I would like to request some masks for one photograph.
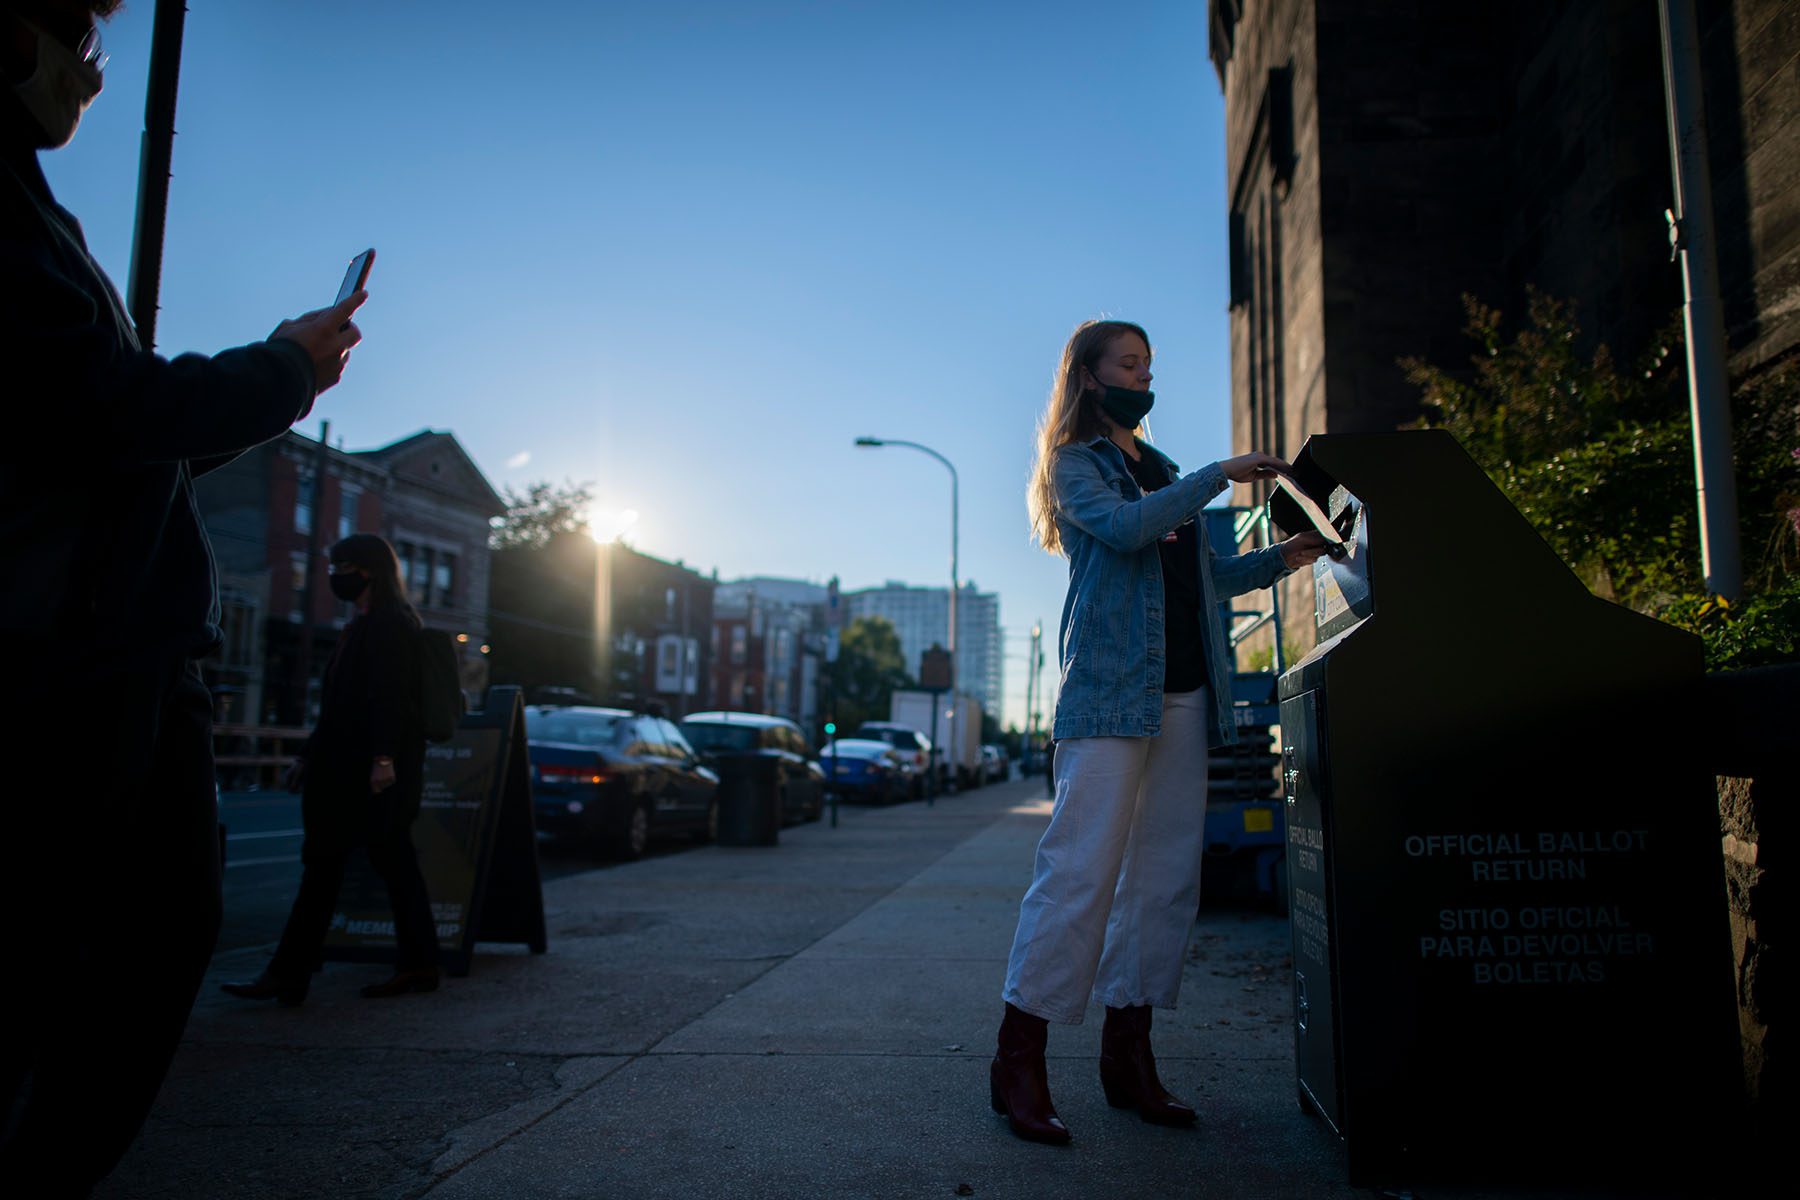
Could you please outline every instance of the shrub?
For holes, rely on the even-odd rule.
[[[1621,371],[1604,345],[1585,358],[1579,351],[1574,306],[1532,291],[1528,297],[1526,326],[1508,338],[1500,311],[1465,296],[1466,330],[1480,348],[1468,372],[1453,372],[1417,359],[1401,360],[1408,379],[1423,389],[1424,425],[1450,431],[1571,568],[1598,594],[1694,631],[1705,640],[1708,666],[1719,670],[1793,659],[1800,626],[1800,417],[1800,367],[1790,362],[1738,388],[1732,399],[1745,595],[1734,605],[1704,595],[1694,471],[1680,322],[1673,319],[1633,370]]]

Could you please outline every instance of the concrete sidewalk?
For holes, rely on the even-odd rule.
[[[1328,1197],[1370,1194],[1347,1187],[1341,1148],[1295,1105],[1284,921],[1256,914],[1209,914],[1196,926],[1179,1013],[1157,1015],[1156,1044],[1166,1083],[1202,1109],[1198,1131],[1158,1129],[1105,1105],[1095,1071],[1099,1020],[1051,1031],[1051,1087],[1076,1144],[1061,1150],[1019,1142],[988,1108],[986,1075],[1013,921],[1048,810],[1040,782],[1014,782],[939,801],[877,810],[845,809],[840,829],[820,823],[785,831],[779,849],[703,848],[547,884],[551,949],[541,958],[503,950],[479,955],[472,973],[433,994],[372,1003],[355,992],[380,969],[331,964],[297,1011],[220,996],[217,982],[260,970],[266,951],[237,951],[216,961],[159,1104],[137,1145],[99,1197],[695,1197]]]

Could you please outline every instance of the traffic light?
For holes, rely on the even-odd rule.
[[[837,726],[832,722],[827,722],[824,727],[824,731],[828,737],[835,734]]]

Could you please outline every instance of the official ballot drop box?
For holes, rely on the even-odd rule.
[[[1299,1098],[1345,1139],[1353,1184],[1435,1177],[1660,1179],[1716,1152],[1715,1131],[1739,1100],[1736,1017],[1715,793],[1703,761],[1702,649],[1692,635],[1593,596],[1446,432],[1315,435],[1295,458],[1296,494],[1277,492],[1269,503],[1276,524],[1290,533],[1322,522],[1344,545],[1313,567],[1318,646],[1279,680]]]

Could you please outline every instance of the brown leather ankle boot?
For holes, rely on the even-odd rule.
[[[1048,1091],[1045,1052],[1047,1044],[1047,1022],[1007,1003],[998,1036],[997,1051],[990,1068],[991,1103],[995,1112],[1007,1116],[1013,1133],[1026,1140],[1061,1145],[1070,1142],[1070,1132],[1057,1115]]]
[[[1149,1040],[1152,1012],[1149,1006],[1115,1008],[1108,1006],[1102,1033],[1100,1075],[1108,1104],[1118,1108],[1135,1108],[1145,1121],[1161,1125],[1184,1126],[1195,1122],[1197,1115],[1194,1109],[1166,1091],[1159,1080]]]

